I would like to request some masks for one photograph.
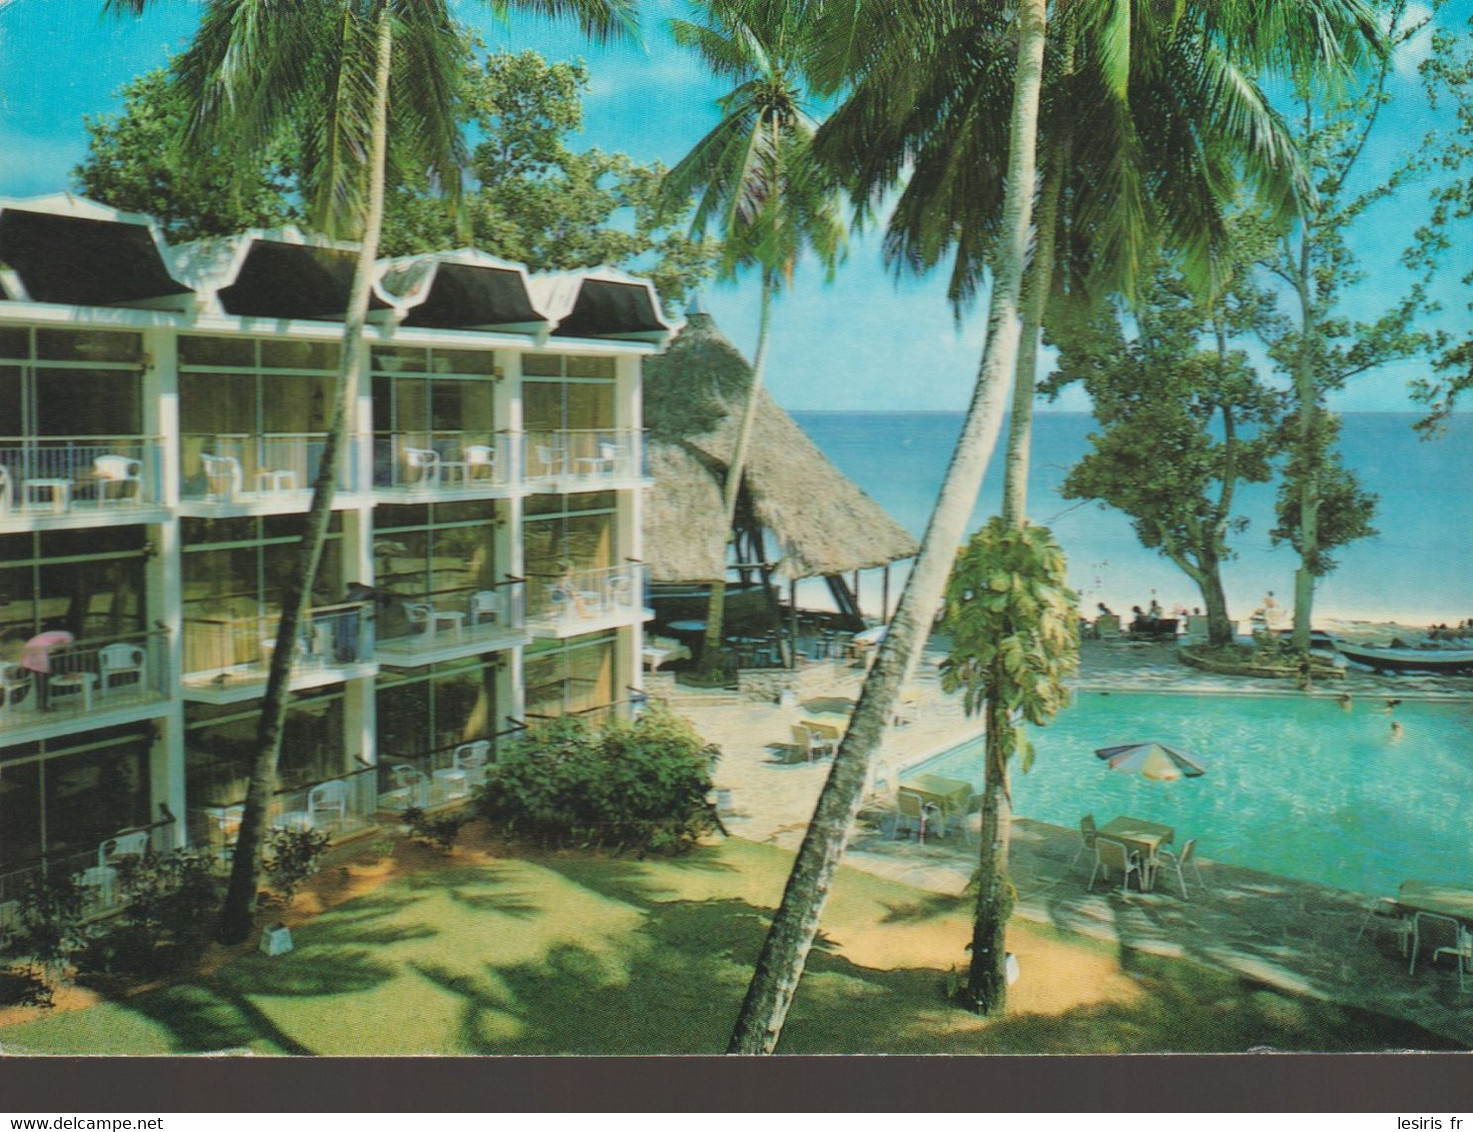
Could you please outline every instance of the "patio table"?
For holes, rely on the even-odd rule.
[[[1450,917],[1458,920],[1466,925],[1473,926],[1473,888],[1445,883],[1428,882],[1410,879],[1400,885],[1397,904],[1414,912],[1422,911]]]
[[[1140,852],[1143,860],[1144,891],[1153,889],[1157,863],[1157,852],[1162,846],[1172,844],[1175,836],[1175,828],[1122,815],[1116,817],[1098,830],[1098,834],[1125,843],[1127,847]]]
[[[917,794],[941,807],[946,820],[959,820],[965,817],[974,791],[970,782],[934,774],[924,773],[901,781],[900,788]]]

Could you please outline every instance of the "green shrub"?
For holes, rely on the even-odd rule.
[[[310,877],[319,871],[321,858],[330,840],[328,834],[320,830],[277,827],[271,830],[267,838],[263,867],[283,907],[289,905],[300,887]]]
[[[196,849],[182,849],[142,859],[125,857],[117,863],[123,908],[117,915],[101,922],[85,949],[76,959],[78,971],[152,978],[176,971],[195,961],[209,943],[221,902],[221,885],[212,855]]]
[[[410,836],[414,839],[433,845],[441,851],[448,853],[458,838],[462,828],[474,817],[464,813],[451,813],[431,815],[419,807],[409,807],[402,813],[402,820],[409,828]]]
[[[9,957],[22,959],[39,968],[50,982],[59,981],[81,953],[87,948],[98,929],[86,920],[87,894],[72,875],[56,874],[47,878],[35,877],[18,900],[14,926],[5,942],[4,953]]]
[[[51,1008],[54,1003],[54,993],[40,968],[32,965],[17,965],[0,968],[0,1007],[22,1007]]]
[[[710,771],[717,749],[704,743],[687,723],[662,708],[651,708],[633,722],[616,721],[597,731],[575,717],[556,719],[500,749],[477,801],[482,815],[509,834],[549,845],[577,844],[670,853],[682,852],[719,825],[708,798],[712,788]]]

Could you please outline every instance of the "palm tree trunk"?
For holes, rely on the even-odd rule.
[[[995,692],[989,692],[986,705],[985,771],[980,834],[979,888],[974,923],[967,995],[975,1009],[982,1014],[1000,1014],[1006,1006],[1006,928],[1012,912],[1013,892],[1008,871],[1011,825],[1011,803],[1007,764],[1015,738],[1007,707]],[[1001,688],[1006,678],[1000,660],[992,662],[991,689]]]
[[[227,944],[241,943],[251,931],[270,801],[276,784],[283,727],[290,696],[289,684],[296,643],[308,609],[327,534],[346,430],[349,393],[355,386],[384,213],[388,89],[392,57],[392,20],[384,13],[378,29],[373,127],[368,161],[369,191],[361,244],[344,323],[340,358],[328,429],[293,573],[282,597],[280,620],[258,724],[256,759],[250,780],[221,918],[219,937]]]
[[[1013,99],[1008,173],[1001,228],[1004,237],[995,261],[987,341],[973,398],[919,553],[819,800],[768,934],[728,1046],[732,1053],[771,1053],[775,1047],[817,931],[830,884],[846,846],[860,804],[871,761],[896,702],[905,674],[919,659],[1002,425],[1018,349],[1020,326],[1019,300],[1035,187],[1035,154],[1046,23],[1046,0],[1023,0],[1019,7],[1020,31]]]
[[[751,382],[741,424],[723,485],[723,500],[727,546],[732,539],[741,484],[764,373],[769,337],[771,305],[775,283],[765,269],[762,276],[758,337],[753,361]],[[722,669],[725,584],[725,552],[723,548],[723,575],[712,584],[708,600],[705,635],[700,662],[700,670],[703,677],[711,679]]]

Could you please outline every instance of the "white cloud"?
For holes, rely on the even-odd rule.
[[[1418,0],[1414,0],[1406,6],[1402,22],[1403,28],[1421,25],[1420,30],[1397,49],[1393,57],[1393,65],[1397,74],[1404,78],[1415,78],[1421,63],[1427,59],[1431,51],[1433,30],[1435,26],[1433,9]]]

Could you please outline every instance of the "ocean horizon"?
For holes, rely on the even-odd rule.
[[[1473,440],[1473,413],[1454,413],[1440,437],[1423,441],[1412,427],[1422,414],[1411,412],[1342,413],[1341,455],[1379,501],[1372,524],[1379,533],[1335,551],[1338,568],[1320,581],[1316,597],[1316,619],[1433,624],[1473,618]],[[1202,600],[1193,582],[1164,556],[1141,545],[1125,514],[1097,503],[1064,500],[1058,492],[1070,467],[1089,450],[1088,435],[1099,426],[1087,412],[1039,411],[1034,419],[1028,510],[1031,520],[1051,529],[1068,556],[1070,581],[1087,611],[1101,600],[1119,612],[1156,598],[1166,609],[1201,606]],[[923,411],[792,410],[791,415],[829,459],[913,535],[922,535],[961,426],[964,413]],[[1288,545],[1274,547],[1270,540],[1277,479],[1268,484],[1239,485],[1234,514],[1247,520],[1247,528],[1230,538],[1235,555],[1222,570],[1231,616],[1246,619],[1271,590],[1282,606],[1291,606],[1296,555]],[[967,530],[974,530],[999,510],[1006,422]],[[880,571],[868,571],[861,584],[865,611],[879,614]],[[805,604],[823,604],[827,594],[821,584],[805,586],[799,595]],[[890,607],[897,601],[908,564],[891,569]]]

